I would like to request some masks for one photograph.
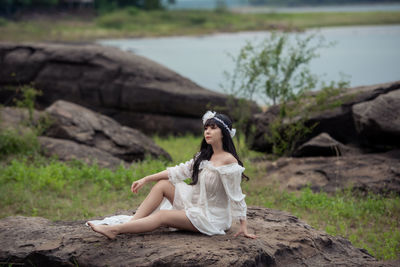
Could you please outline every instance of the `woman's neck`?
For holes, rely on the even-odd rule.
[[[222,143],[217,143],[219,144],[214,144],[212,145],[213,153],[214,154],[218,154],[216,155],[223,153],[224,151],[222,145]]]

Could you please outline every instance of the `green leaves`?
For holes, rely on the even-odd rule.
[[[19,132],[13,129],[0,129],[0,160],[6,156],[13,154],[34,154],[39,152],[40,146],[36,134],[28,129],[24,131]]]
[[[278,104],[285,103],[292,100],[298,95],[315,88],[315,82],[316,78],[310,72],[308,68],[309,62],[314,58],[318,57],[316,51],[321,48],[331,46],[325,43],[323,37],[312,34],[302,39],[298,35],[293,41],[289,39],[289,35],[285,33],[272,32],[270,36],[258,44],[247,42],[245,46],[240,50],[239,54],[236,58],[231,56],[235,62],[235,68],[232,75],[226,75],[230,82],[228,89],[237,97],[242,97],[253,100],[253,97],[262,97],[265,104]],[[313,45],[314,40],[317,39],[317,43]]]

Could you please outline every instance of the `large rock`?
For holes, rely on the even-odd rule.
[[[251,148],[258,151],[268,151],[268,152],[272,151],[272,143],[266,138],[271,135],[270,128],[270,124],[274,122],[279,113],[279,106],[275,105],[268,108],[269,109],[265,112],[254,114],[250,120],[250,122],[247,127],[248,129],[247,136],[253,135],[251,142]],[[250,130],[252,125],[255,125],[255,132],[251,134]]]
[[[148,137],[143,134],[139,131],[128,127],[122,126],[114,120],[108,117],[92,111],[88,109],[67,101],[59,100],[45,110],[53,118],[54,122],[50,128],[46,132],[46,136],[57,138],[66,139],[98,148],[116,157],[129,162],[136,160],[141,160],[145,158],[146,154],[156,157],[162,156],[170,160],[172,159],[169,154],[157,145]]]
[[[233,236],[237,229],[237,225],[224,235],[210,237],[202,234],[182,231],[172,232],[165,228],[153,232],[142,234],[127,234],[118,236],[116,240],[111,241],[104,237],[94,232],[81,221],[69,222],[52,222],[46,219],[37,217],[10,217],[0,220],[0,262],[7,263],[28,264],[38,266],[169,266],[337,266],[389,266],[375,260],[366,250],[356,248],[346,239],[339,237],[335,237],[314,229],[294,216],[284,212],[263,208],[249,207],[248,214],[248,225],[249,231],[255,233],[259,238],[254,240]]]
[[[357,104],[352,107],[353,116],[356,128],[362,142],[369,145],[384,146],[393,146],[400,147],[400,90],[396,90],[388,93],[379,95],[375,99]]]
[[[303,143],[322,133],[326,133],[336,140],[344,144],[349,144],[360,145],[366,147],[374,147],[373,143],[368,142],[368,140],[374,140],[378,138],[385,144],[393,145],[393,138],[400,140],[399,131],[392,131],[388,128],[382,130],[372,122],[367,126],[362,126],[366,123],[361,123],[354,120],[358,115],[353,115],[354,110],[353,107],[361,107],[355,110],[359,113],[364,113],[363,109],[367,103],[374,102],[376,107],[379,107],[368,113],[370,117],[372,112],[376,113],[376,118],[380,118],[378,114],[393,112],[391,116],[387,116],[385,124],[393,124],[398,125],[399,112],[397,108],[399,104],[383,105],[384,101],[393,101],[390,103],[395,103],[394,100],[400,90],[400,81],[374,85],[349,88],[342,94],[328,101],[333,101],[338,100],[343,102],[339,107],[311,113],[305,122],[306,126],[316,125],[311,134],[305,137]],[[252,148],[260,151],[271,152],[272,144],[264,137],[269,134],[269,125],[278,115],[279,106],[275,106],[262,113],[253,115],[253,119],[250,123],[256,126],[256,131],[254,140],[251,145]],[[365,135],[365,131],[370,131],[373,127],[373,138],[367,139],[360,143],[360,132]],[[380,95],[387,95],[392,99],[384,98],[379,98]],[[390,131],[390,140],[385,138]],[[318,92],[314,92],[309,95],[313,96]],[[394,142],[397,146],[400,143]]]
[[[321,133],[321,134],[313,138],[307,142],[303,144],[294,151],[293,156],[298,157],[306,157],[327,156],[340,156],[345,155],[356,154],[360,151],[358,149],[346,146],[334,139],[327,133]]]
[[[88,164],[92,164],[97,163],[100,167],[105,168],[110,168],[115,169],[121,165],[121,164],[128,168],[128,164],[122,160],[104,151],[97,148],[88,146],[83,144],[79,144],[75,142],[68,140],[52,138],[48,137],[40,136],[38,139],[41,146],[42,153],[46,156],[56,156],[58,160],[65,161],[70,161],[74,159],[79,160]]]
[[[400,150],[394,150],[390,152],[374,154],[345,155],[338,157],[318,157],[296,158],[281,158],[273,162],[262,162],[260,167],[265,169],[266,174],[263,180],[265,186],[272,184],[279,183],[280,189],[299,190],[308,185],[315,191],[324,191],[329,193],[333,193],[339,190],[351,187],[362,192],[369,191],[376,193],[386,194],[392,192],[400,195]]]
[[[50,127],[43,134],[48,136],[39,136],[39,141],[42,153],[46,156],[55,156],[64,162],[73,159],[78,159],[89,164],[96,162],[102,167],[106,167],[113,168],[118,167],[121,163],[126,166],[134,160],[143,160],[147,154],[156,157],[163,157],[168,160],[171,160],[170,155],[156,144],[149,138],[137,130],[122,126],[112,119],[72,103],[60,100],[55,103],[44,111],[33,111],[32,121],[30,120],[28,110],[26,109],[11,107],[6,107],[0,108],[0,124],[1,130],[6,129],[11,129],[16,130],[18,134],[23,134],[32,132],[32,125],[36,127],[45,122],[50,123]]]
[[[225,106],[227,99],[225,95],[207,90],[161,65],[139,56],[113,48],[96,45],[38,44],[24,44],[0,43],[0,87],[12,85],[28,84],[33,82],[35,87],[43,91],[43,96],[37,98],[40,108],[45,108],[57,100],[62,99],[84,106],[114,118],[121,123],[130,127],[140,129],[148,133],[158,132],[162,134],[192,132],[198,134],[202,129],[199,120],[206,110],[218,106]],[[14,92],[3,90],[0,93],[0,102],[8,101]]]

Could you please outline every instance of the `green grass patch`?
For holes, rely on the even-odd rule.
[[[81,219],[113,213],[117,210],[123,210],[136,208],[148,193],[149,187],[145,188],[137,195],[130,193],[130,186],[132,182],[149,174],[164,170],[168,164],[160,160],[147,159],[139,163],[134,163],[128,168],[121,166],[114,171],[94,165],[90,166],[75,160],[67,163],[59,162],[54,158],[48,159],[37,155],[34,159],[20,154],[3,166],[0,175],[0,201],[2,205],[0,212],[0,218],[12,215],[39,216],[48,218],[52,220],[72,220]]]
[[[165,10],[145,11],[129,9],[118,10],[90,19],[83,17],[70,16],[59,18],[52,16],[22,21],[9,21],[4,19],[0,20],[0,41],[55,41],[82,42],[105,38],[128,38],[158,36],[189,35],[196,35],[220,32],[256,31],[275,29],[303,29],[315,27],[361,25],[400,24],[400,12],[396,11],[390,12],[357,12],[347,13],[343,12],[319,13],[275,13],[253,14],[242,14],[230,12],[220,12],[201,10]]]

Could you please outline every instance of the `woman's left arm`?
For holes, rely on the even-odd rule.
[[[242,219],[240,219],[240,228],[238,232],[234,235],[236,237],[242,234],[246,237],[254,239],[258,238],[253,234],[249,234],[247,230],[247,221]]]
[[[239,219],[240,221],[240,227],[239,231],[235,235],[235,237],[242,234],[246,237],[252,238],[256,238],[256,236],[248,233],[247,228],[247,219],[246,221],[247,206],[245,202],[245,196],[242,192],[240,184],[242,175],[244,168],[238,165],[236,167],[232,167],[232,169],[223,171],[220,175],[222,183],[224,187],[226,193],[230,199],[232,216],[234,220]]]

